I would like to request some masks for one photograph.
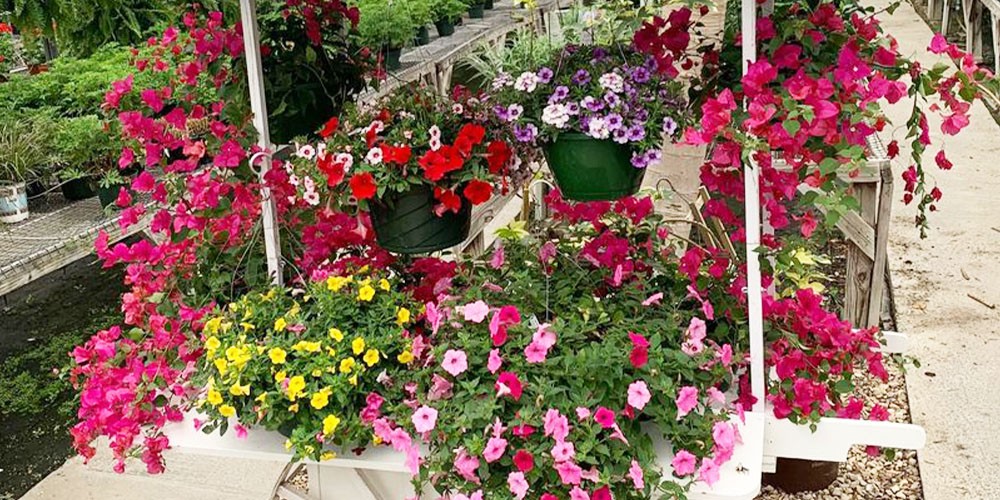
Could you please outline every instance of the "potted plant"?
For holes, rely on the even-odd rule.
[[[497,90],[495,111],[499,119],[509,123],[509,130],[516,142],[541,145],[562,194],[572,200],[613,200],[635,193],[640,186],[646,167],[660,158],[663,141],[677,136],[687,120],[682,83],[661,71],[656,61],[626,47],[584,46],[568,46],[554,54],[549,63],[533,71],[526,71],[517,75],[501,74],[492,83]]]
[[[409,86],[397,90],[371,108],[350,110],[326,139],[324,154],[300,150],[297,169],[291,173],[299,178],[326,179],[320,186],[310,186],[303,182],[297,196],[321,203],[320,191],[329,191],[337,206],[346,207],[356,203],[361,210],[369,212],[379,245],[394,253],[426,253],[456,246],[467,238],[470,226],[471,206],[486,202],[514,176],[511,150],[505,142],[487,137],[487,110],[479,99],[464,95],[454,100],[441,98],[425,87]]]
[[[454,34],[455,27],[461,20],[462,15],[467,9],[466,5],[460,0],[430,0],[432,14],[435,26],[440,36],[445,37]]]
[[[4,118],[0,122],[0,223],[16,223],[28,218],[29,212],[26,182],[31,180],[42,165],[44,137],[27,122]]]
[[[475,19],[480,19],[484,17],[484,0],[466,0],[466,4],[470,18]]]
[[[404,6],[392,5],[386,0],[365,0],[359,4],[360,18],[358,29],[362,41],[366,46],[378,50],[387,70],[396,70],[401,68],[400,58],[402,49],[405,44],[412,41],[416,27]]]
[[[494,9],[494,0],[485,0],[484,3],[484,7],[486,10],[490,10]]]
[[[106,209],[114,205],[119,196],[122,189],[128,189],[129,179],[125,176],[117,169],[108,169],[102,174],[98,183],[98,187],[97,194],[102,207]]]
[[[416,32],[413,42],[414,46],[420,46],[428,44],[430,40],[429,26],[434,20],[431,11],[431,7],[430,0],[407,0],[405,4],[408,11],[409,16],[416,27]]]
[[[97,195],[98,175],[103,171],[115,168],[115,151],[113,147],[116,142],[112,140],[112,134],[108,132],[107,124],[95,115],[61,119],[56,122],[52,144],[53,162],[60,167],[56,175],[62,181],[61,188],[64,197],[72,201],[90,198]]]

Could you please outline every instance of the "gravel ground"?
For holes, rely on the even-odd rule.
[[[820,491],[789,494],[767,486],[758,500],[923,500],[922,488],[915,451],[899,451],[892,461],[883,456],[869,457],[863,447],[854,447],[849,454],[848,461],[841,465],[839,478],[826,489]],[[904,378],[899,368],[889,367],[890,378],[887,385],[866,374],[855,379],[859,394],[867,403],[878,403],[889,409],[892,422],[911,422]]]

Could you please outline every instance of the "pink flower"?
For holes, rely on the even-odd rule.
[[[630,466],[628,474],[629,478],[632,479],[634,487],[638,490],[642,490],[645,486],[644,481],[644,476],[643,471],[641,467],[637,461],[633,459]]]
[[[489,312],[489,306],[481,300],[466,305],[463,308],[464,319],[467,321],[471,321],[475,323],[480,323],[485,319]]]
[[[579,421],[584,421],[590,417],[591,413],[589,409],[585,407],[577,407],[575,411]]]
[[[550,436],[557,441],[563,441],[568,436],[569,430],[568,419],[556,409],[548,409],[543,418],[543,428],[545,436]]]
[[[941,127],[942,132],[948,135],[956,135],[970,123],[968,116],[962,113],[957,112],[950,115],[946,116],[942,122]]]
[[[442,364],[443,369],[453,376],[457,376],[467,370],[468,366],[466,353],[461,350],[450,349],[445,352]]]
[[[680,450],[675,455],[671,462],[671,465],[676,475],[681,477],[694,473],[697,462],[697,458],[692,454],[686,450]]]
[[[526,496],[529,486],[525,478],[524,473],[520,472],[511,472],[508,476],[507,480],[510,491],[519,500],[523,499]]]
[[[613,500],[610,490],[610,486],[606,485],[598,489],[593,492],[591,498],[593,500]]]
[[[702,460],[698,473],[699,480],[700,480],[711,486],[719,480],[719,467],[714,460],[707,457]]]
[[[615,417],[614,412],[605,407],[601,406],[596,411],[594,414],[594,420],[600,424],[603,428],[607,429],[613,427],[615,423],[614,421]]]
[[[947,51],[950,45],[946,39],[943,35],[939,33],[935,33],[932,39],[931,43],[928,47],[929,51],[935,54],[941,54]]]
[[[476,471],[480,464],[479,459],[469,454],[463,446],[457,450],[453,465],[456,472],[461,476],[468,481],[478,484],[480,481],[476,474]]]
[[[571,484],[580,485],[581,479],[582,469],[570,459],[569,461],[559,462],[554,466],[560,477],[562,484]]]
[[[572,490],[570,490],[570,500],[590,500],[589,494],[578,486],[574,486]]]
[[[727,422],[716,422],[713,426],[712,433],[714,444],[713,451],[716,455],[716,459],[720,462],[728,461],[731,457],[737,441],[737,432],[735,426]]]
[[[428,399],[432,401],[447,399],[453,395],[452,393],[453,383],[444,377],[434,373],[432,380],[432,384],[431,388],[428,392]]]
[[[676,404],[678,408],[678,419],[682,418],[698,405],[698,389],[692,386],[686,386],[681,388],[676,399]]]
[[[440,313],[437,308],[436,304],[432,302],[427,302],[425,308],[426,319],[430,322],[432,329],[432,334],[437,334],[442,318]]]
[[[724,393],[723,393],[714,386],[707,389],[707,393],[708,397],[711,402],[716,403],[721,406],[725,406],[726,400]]]
[[[483,456],[488,464],[498,460],[504,453],[508,443],[505,439],[498,437],[490,437],[483,452]]]
[[[526,346],[524,350],[525,357],[528,363],[540,363],[546,360],[548,349],[538,343],[533,341]]]
[[[516,452],[513,458],[513,462],[520,472],[528,472],[534,468],[534,462],[533,455],[528,451],[523,449]]]
[[[514,400],[519,400],[523,391],[523,386],[516,374],[509,372],[502,372],[498,378],[495,387],[499,397],[509,394]]]
[[[488,369],[491,374],[495,374],[497,370],[501,367],[502,363],[502,359],[499,353],[499,349],[492,349],[489,354],[487,366]]]
[[[642,303],[643,306],[658,305],[661,301],[664,295],[662,292],[658,292],[645,299]]]
[[[504,264],[505,260],[505,254],[503,246],[501,242],[494,250],[493,256],[490,261],[490,265],[493,269],[497,269],[501,268]]]
[[[650,400],[651,396],[647,384],[643,381],[636,381],[629,385],[627,392],[628,396],[628,404],[638,410],[642,410]]]
[[[558,440],[551,450],[551,454],[555,462],[563,462],[571,460],[575,457],[575,448],[572,443]]]
[[[421,433],[428,432],[434,429],[438,414],[437,409],[424,405],[413,413],[411,420],[416,430]]]
[[[543,323],[537,328],[532,338],[532,343],[536,343],[546,350],[555,345],[556,341],[556,334],[549,329],[551,325],[547,323]]]
[[[727,366],[732,363],[733,359],[733,353],[732,348],[730,344],[725,344],[717,351],[716,356],[720,361],[723,365]]]
[[[236,437],[239,439],[245,439],[248,433],[246,427],[240,424],[236,424],[233,428],[236,433]]]

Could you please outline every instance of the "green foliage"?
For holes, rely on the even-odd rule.
[[[408,4],[397,2],[391,3],[387,0],[364,0],[359,3],[360,17],[358,31],[363,44],[373,49],[385,47],[392,49],[400,48],[413,39],[416,27],[408,12]]]
[[[76,168],[89,172],[96,172],[114,164],[117,141],[114,137],[114,133],[105,130],[105,122],[96,115],[88,115],[62,119],[57,122],[53,139],[49,147],[53,156],[53,162],[57,165],[65,167]]]
[[[467,10],[466,4],[460,0],[428,0],[430,5],[430,10],[434,21],[448,21],[453,23],[458,21]]]
[[[565,45],[565,39],[554,39],[545,34],[540,34],[530,28],[521,28],[508,36],[507,44],[499,45],[482,42],[469,54],[459,61],[459,65],[472,70],[474,74],[473,80],[482,87],[490,83],[501,73],[517,75],[525,71],[536,69],[548,60],[553,52]]]
[[[415,27],[416,28],[423,27],[435,21],[431,11],[431,0],[405,0],[402,2],[405,7],[406,11]]]
[[[0,117],[0,181],[11,181],[15,182],[28,181],[43,176],[45,168],[49,165],[48,159],[49,155],[45,147],[52,135],[52,124],[45,115],[26,117],[18,116],[13,113]]]

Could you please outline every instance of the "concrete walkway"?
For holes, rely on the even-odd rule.
[[[968,293],[990,304],[1000,304],[1000,180],[1000,130],[982,103],[972,107],[971,125],[956,137],[942,137],[939,120],[931,119],[931,134],[935,147],[924,156],[928,171],[944,193],[938,212],[931,214],[929,238],[922,240],[913,225],[916,207],[903,205],[900,193],[895,196],[889,254],[897,301],[899,329],[912,335],[913,352],[923,365],[906,376],[914,423],[925,426],[929,443],[918,455],[926,500],[994,500],[1000,497],[997,480],[1000,475],[1000,433],[996,426],[1000,418],[1000,309],[991,309],[969,298]],[[907,1],[902,3],[894,16],[883,16],[883,26],[898,39],[903,54],[914,54],[927,67],[939,59],[925,51],[933,34]],[[905,100],[887,111],[894,122],[902,127],[910,111],[910,102]],[[948,172],[939,170],[932,159],[943,143],[955,168]],[[910,152],[904,147],[894,165],[897,177],[906,167]],[[888,0],[868,0],[872,5],[887,6]],[[904,130],[897,130],[894,137],[902,140]]]

